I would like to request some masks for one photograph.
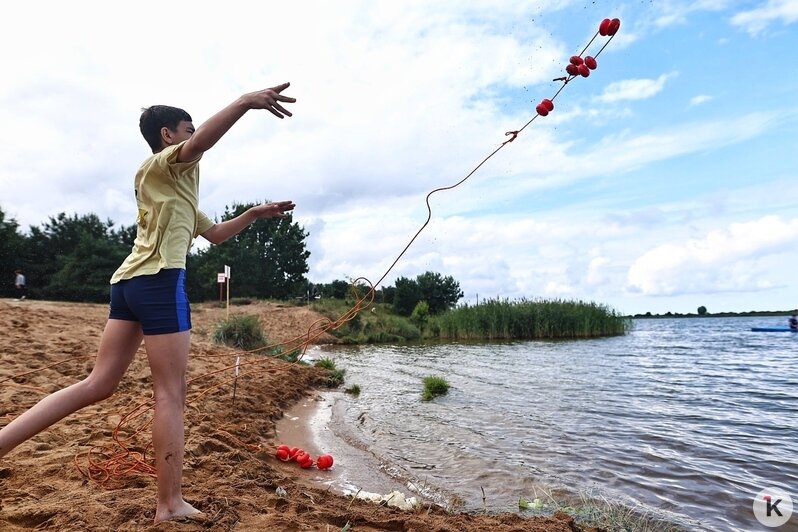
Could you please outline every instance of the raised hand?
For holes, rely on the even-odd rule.
[[[283,95],[280,93],[291,85],[287,82],[277,86],[247,94],[245,97],[247,104],[250,109],[265,109],[281,119],[285,116],[291,117],[292,113],[283,107],[279,102],[295,103],[297,99]]]
[[[252,208],[253,211],[257,218],[273,218],[275,217],[284,218],[288,216],[287,211],[293,210],[295,206],[294,202],[290,201],[283,201],[264,203]]]

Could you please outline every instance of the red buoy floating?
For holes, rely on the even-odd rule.
[[[554,110],[554,103],[549,99],[544,99],[541,101],[541,105],[542,105],[550,112]]]
[[[570,58],[570,63],[577,66],[583,64],[584,61],[583,61],[582,57],[578,56],[575,55]]]
[[[602,36],[607,36],[608,34],[608,29],[611,23],[611,19],[607,18],[601,21],[599,28],[599,34]]]
[[[571,63],[569,63],[566,67],[566,71],[569,75],[574,76],[578,75],[578,66]]]
[[[540,116],[544,116],[544,117],[548,115],[549,111],[546,106],[541,103],[536,106],[536,111]]]
[[[591,56],[587,56],[584,60],[584,64],[591,70],[595,70],[597,67],[597,62],[595,58]]]
[[[583,77],[588,77],[590,74],[590,70],[587,65],[583,64],[577,67],[578,69],[578,73]]]

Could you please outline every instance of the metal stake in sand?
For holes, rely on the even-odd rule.
[[[234,385],[232,399],[232,406],[234,406],[236,394],[237,384],[237,380],[239,375],[240,369],[240,356],[237,356],[235,367],[235,372]]]

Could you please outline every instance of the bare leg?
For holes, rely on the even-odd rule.
[[[139,322],[119,320],[108,320],[101,339],[94,367],[90,375],[81,381],[49,395],[0,430],[0,458],[18,445],[67,416],[89,405],[109,397],[113,394],[141,344],[142,336],[141,328]]]
[[[153,423],[153,443],[154,447],[157,479],[157,505],[154,523],[200,514],[198,510],[182,499],[182,478],[184,447],[184,411],[186,395],[186,372],[190,343],[190,330],[177,333],[145,336],[145,343],[153,380],[155,407]]]

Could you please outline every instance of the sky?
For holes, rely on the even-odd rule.
[[[782,310],[798,308],[798,103],[798,0],[571,1],[567,0],[270,2],[17,2],[4,6],[0,30],[0,209],[26,232],[58,214],[94,214],[127,227],[136,221],[132,176],[150,152],[137,129],[141,108],[160,103],[187,109],[197,126],[241,95],[288,81],[293,117],[280,120],[264,111],[250,111],[202,158],[199,208],[217,220],[230,204],[289,199],[297,203],[293,219],[308,232],[309,280],[317,283],[361,278],[383,285],[430,271],[457,279],[467,304],[492,298],[591,300],[624,314],[668,312]],[[563,86],[564,66],[592,40],[603,18],[620,18],[621,29],[597,57],[598,69]],[[536,117],[535,105],[560,90],[552,114]],[[596,55],[609,38],[598,35],[583,55]],[[513,142],[504,134],[527,125]]]

